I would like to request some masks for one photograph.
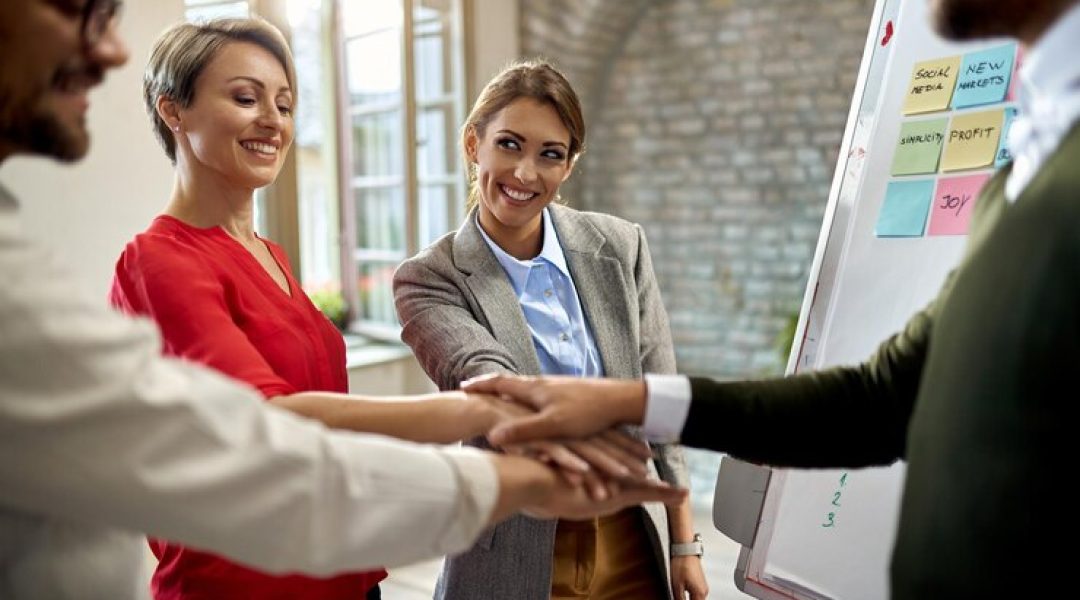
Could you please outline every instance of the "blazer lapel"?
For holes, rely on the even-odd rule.
[[[606,377],[640,377],[640,361],[633,340],[637,339],[637,318],[632,318],[628,295],[636,292],[629,289],[618,260],[600,253],[606,241],[602,233],[580,213],[552,203],[549,208],[594,341],[600,354]]]
[[[456,267],[466,275],[465,282],[473,297],[472,302],[480,309],[494,337],[519,361],[518,368],[523,375],[540,375],[540,365],[532,341],[532,337],[513,289],[505,273],[483,238],[475,221],[475,209],[473,209],[459,229],[453,243],[453,259]]]

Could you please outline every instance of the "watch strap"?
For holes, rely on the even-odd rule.
[[[672,557],[687,556],[702,556],[704,552],[704,547],[700,534],[695,534],[692,542],[676,543],[670,545],[670,552]]]

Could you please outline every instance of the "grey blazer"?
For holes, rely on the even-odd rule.
[[[403,327],[402,338],[411,348],[430,378],[443,390],[456,389],[461,381],[485,373],[540,374],[540,366],[527,325],[509,279],[479,232],[472,210],[459,230],[446,235],[400,266],[394,276],[395,305]],[[645,373],[674,373],[675,359],[668,323],[641,227],[609,215],[581,212],[552,203],[550,212],[607,377],[638,378]],[[447,559],[436,589],[436,598],[470,600],[549,600],[556,521],[516,516],[485,532],[470,551]],[[688,473],[680,446],[656,445],[650,471],[675,485],[688,486]],[[663,504],[644,504],[652,548],[666,578],[669,574],[667,518]]]

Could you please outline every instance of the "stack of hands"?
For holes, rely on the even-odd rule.
[[[628,506],[649,502],[676,504],[685,499],[687,491],[650,477],[646,463],[654,457],[650,446],[628,425],[641,422],[644,411],[644,383],[640,381],[594,380],[565,377],[542,378],[499,375],[470,380],[461,385],[469,402],[481,403],[490,416],[486,436],[492,446],[503,451],[506,455],[497,459],[496,469],[517,468],[522,476],[536,477],[538,466],[547,472],[547,478],[541,476],[531,492],[535,495],[522,504],[524,513],[543,518],[583,519],[611,513]]]

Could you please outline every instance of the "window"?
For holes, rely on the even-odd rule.
[[[336,72],[333,66],[334,48],[331,34],[334,10],[333,2],[322,0],[289,0],[287,17],[291,30],[291,43],[297,71],[298,103],[295,115],[296,131],[293,147],[297,173],[296,191],[297,199],[300,274],[304,287],[309,292],[328,289],[339,290],[341,286],[338,192],[338,172],[336,142],[337,116],[335,89]]]
[[[290,254],[306,290],[340,288],[354,316],[350,328],[374,337],[398,339],[398,326],[392,298],[392,273],[399,263],[459,224],[464,215],[465,179],[457,149],[457,131],[464,118],[464,48],[462,28],[464,0],[287,0],[281,12],[281,3],[264,0],[186,0],[188,21],[258,14],[287,29],[296,63],[299,93],[293,160],[269,191],[256,197],[256,229],[281,243]]]
[[[186,0],[185,19],[190,22],[229,17],[241,18],[249,16],[250,7],[247,0]]]
[[[464,214],[465,180],[456,151],[456,132],[464,117],[461,18],[461,0],[353,0],[340,3],[339,109],[342,240],[342,287],[354,311],[356,329],[378,337],[397,336],[397,321],[392,298],[392,273],[399,263],[459,223]]]

